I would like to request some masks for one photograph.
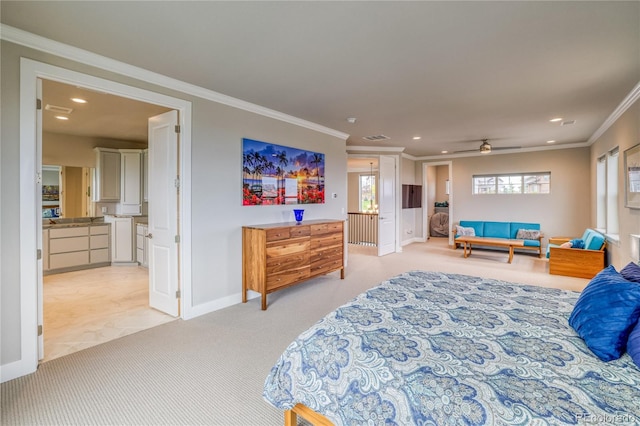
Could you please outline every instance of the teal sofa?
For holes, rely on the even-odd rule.
[[[536,223],[512,222],[475,221],[460,221],[458,225],[468,228],[474,228],[475,236],[482,237],[512,239],[516,239],[519,229],[540,231],[540,224]],[[542,246],[541,242],[543,236],[541,232],[537,239],[523,239],[524,247],[518,247],[518,249],[535,250],[541,258],[542,256]],[[458,245],[455,241],[458,236],[454,227],[454,249],[456,249]]]

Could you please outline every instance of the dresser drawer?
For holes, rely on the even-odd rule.
[[[312,263],[310,272],[312,276],[321,274],[325,274],[332,271],[339,269],[343,266],[343,262],[342,258],[335,258],[331,259],[328,259]]]
[[[331,233],[313,236],[311,240],[311,250],[323,249],[336,246],[343,246],[343,233]]]
[[[343,260],[343,250],[342,245],[338,247],[334,247],[327,249],[312,251],[310,257],[310,261],[313,265],[313,263],[320,262],[326,260],[336,260],[334,259]]]
[[[330,222],[332,223],[317,224],[311,226],[311,235],[318,235],[322,234],[338,232],[342,233],[343,229],[343,222]]]
[[[282,272],[286,270],[298,268],[302,265],[309,265],[309,255],[308,251],[303,251],[292,255],[272,257],[267,259],[267,263],[266,270],[268,275],[272,274],[276,274]]]
[[[274,257],[285,256],[297,253],[308,251],[310,246],[310,241],[309,237],[303,237],[295,239],[288,239],[290,240],[274,243],[267,243],[266,254],[267,260]]]
[[[311,233],[311,227],[309,226],[300,225],[293,227],[289,228],[290,237],[293,238],[298,237],[309,236]]]
[[[290,228],[272,228],[274,229],[269,229],[265,231],[266,237],[266,241],[269,242],[287,239],[291,238],[290,237]]]
[[[297,269],[288,270],[280,273],[267,276],[266,285],[267,291],[271,291],[280,287],[288,285],[305,279],[310,276],[310,269],[308,265],[304,265]]]

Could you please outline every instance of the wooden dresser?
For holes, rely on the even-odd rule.
[[[344,279],[344,237],[343,230],[344,222],[340,220],[309,220],[298,224],[294,222],[247,226],[243,227],[243,303],[247,301],[247,289],[261,293],[261,310],[267,309],[267,294],[299,283],[313,277],[340,270],[341,279]]]

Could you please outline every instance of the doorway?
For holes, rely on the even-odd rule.
[[[157,105],[178,111],[180,116],[181,142],[177,151],[173,155],[179,163],[179,168],[186,177],[191,175],[191,106],[190,102],[126,85],[27,59],[22,57],[20,71],[20,159],[22,179],[20,179],[20,229],[21,235],[20,256],[22,260],[20,267],[21,275],[21,365],[20,370],[22,375],[35,371],[42,356],[43,339],[42,328],[42,259],[38,254],[42,253],[42,225],[40,197],[33,197],[38,193],[41,161],[41,137],[42,109],[33,108],[39,98],[38,81],[44,78]],[[186,220],[175,224],[177,254],[172,261],[181,284],[181,293],[176,292],[176,302],[181,308],[181,318],[189,318],[192,314],[191,307],[183,302],[190,299],[191,285],[189,262],[191,226],[190,222],[191,188],[189,179],[182,179],[176,199],[180,209],[175,213]],[[23,176],[35,176],[33,180]]]
[[[97,165],[95,148],[126,149],[127,155],[136,154],[139,169],[148,150],[148,118],[169,111],[169,108],[129,99],[107,93],[100,93],[77,86],[42,78],[42,150],[43,186],[47,183],[45,169],[59,169],[59,186],[47,185],[59,189],[59,204],[54,211],[43,199],[43,217],[62,229],[70,222],[101,223],[106,216],[118,213],[119,204],[98,199],[93,182]],[[149,214],[147,192],[142,190],[146,185],[145,168],[142,167],[141,179],[136,179],[136,193],[141,204],[139,215],[132,217],[133,226],[128,235],[130,264],[69,271],[64,270],[44,271],[43,284],[43,361],[48,361],[104,342],[171,321],[176,318],[149,307],[149,272],[143,259],[139,259],[144,252],[139,246],[146,247],[146,241],[138,236],[139,226],[147,226]],[[43,245],[49,240],[43,238]]]
[[[361,247],[367,247],[360,250],[380,256],[401,251],[398,238],[399,234],[399,192],[398,188],[399,176],[398,157],[389,155],[353,154],[348,154],[347,163],[347,178],[348,238],[350,250],[357,250]]]
[[[453,205],[453,184],[452,161],[423,163],[423,182],[425,205],[423,212],[423,219],[425,238],[429,242],[431,238],[450,239],[451,237]]]

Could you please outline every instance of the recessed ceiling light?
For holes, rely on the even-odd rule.
[[[84,99],[80,98],[71,98],[71,99],[73,102],[83,104],[88,102]]]
[[[354,117],[351,117],[347,118],[347,120],[350,124],[354,124],[355,123],[357,119]]]
[[[557,117],[552,119],[548,120],[551,122],[559,122],[563,120],[564,119],[560,117]]]
[[[550,140],[546,141],[549,145],[550,144],[557,142],[554,140]]]
[[[69,120],[69,117],[63,116],[55,116],[56,119],[63,120]]]
[[[419,140],[422,138],[419,136],[415,136],[414,135],[413,140]]]
[[[442,154],[445,154],[449,152],[446,150],[441,151]]]

